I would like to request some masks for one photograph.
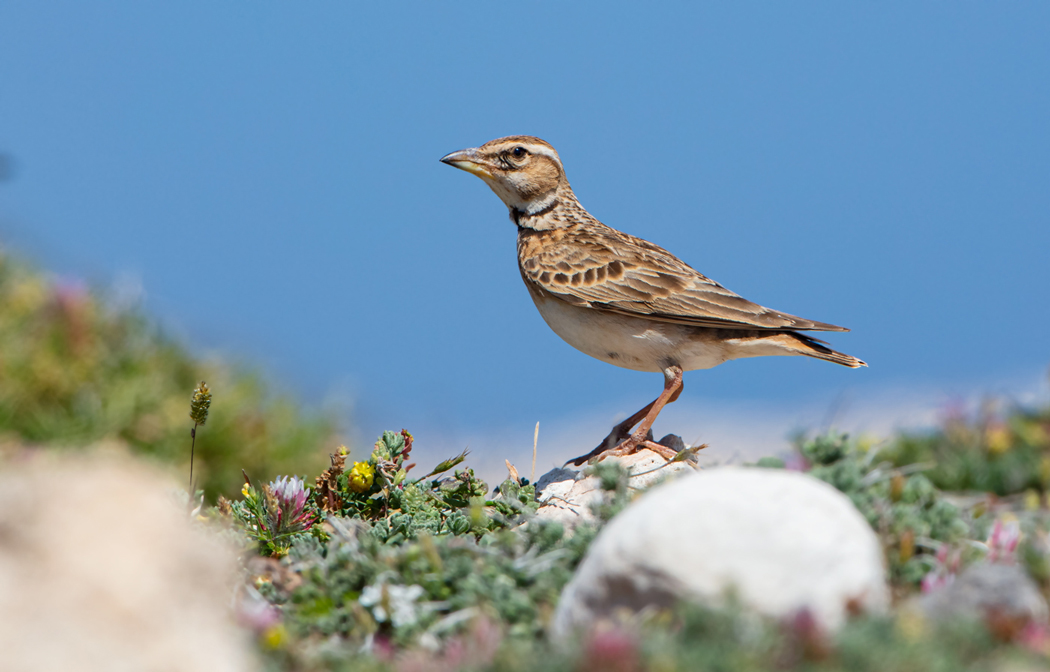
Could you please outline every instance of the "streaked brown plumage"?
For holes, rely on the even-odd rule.
[[[662,407],[676,399],[682,388],[682,371],[709,368],[734,358],[773,355],[805,355],[855,368],[866,365],[855,357],[837,352],[799,331],[849,331],[842,327],[795,317],[748,301],[705,276],[659,246],[608,227],[593,217],[579,204],[567,180],[558,153],[545,141],[529,136],[511,136],[444,156],[441,161],[480,176],[509,208],[512,221],[517,225],[519,270],[533,300],[550,327],[571,345],[591,356],[624,368],[665,373],[665,388],[660,397],[618,426],[595,451],[574,461],[578,463],[595,456],[629,453],[644,445],[667,455],[668,449],[649,440],[649,429]]]

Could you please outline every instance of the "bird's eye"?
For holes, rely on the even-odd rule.
[[[527,150],[521,146],[517,146],[510,152],[514,158],[520,159],[528,154]]]

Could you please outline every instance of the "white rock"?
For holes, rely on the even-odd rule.
[[[129,672],[141,670],[242,672],[259,669],[246,634],[234,625],[230,608],[237,571],[236,555],[228,547],[190,521],[188,513],[170,494],[174,484],[151,469],[119,459],[92,459],[66,454],[61,458],[44,456],[4,466],[0,479],[0,643],[4,672],[41,672],[55,670]]]
[[[805,607],[828,630],[842,625],[849,605],[871,612],[883,612],[889,604],[882,553],[877,537],[847,497],[822,481],[801,473],[773,469],[722,467],[698,473],[652,489],[610,522],[595,541],[571,582],[565,587],[550,631],[555,638],[564,638],[624,612],[635,612],[648,606],[667,607],[684,598],[704,603],[719,602],[731,589],[743,603],[766,615],[783,618]]]
[[[596,519],[591,510],[591,505],[601,500],[602,492],[599,478],[593,476],[585,476],[583,471],[565,468],[555,468],[537,480],[537,498],[541,505],[536,515],[541,519],[560,523],[570,530],[582,522],[592,522]],[[606,462],[618,462],[633,475],[628,478],[629,487],[642,490],[661,480],[686,472],[693,472],[694,468],[684,462],[668,464],[666,459],[651,450],[643,449],[632,455],[606,458]]]

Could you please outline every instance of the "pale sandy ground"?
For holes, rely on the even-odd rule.
[[[686,395],[663,411],[654,428],[657,439],[667,433],[678,433],[688,444],[708,443],[701,464],[752,461],[766,455],[783,455],[789,450],[791,437],[799,432],[815,433],[831,427],[882,441],[902,429],[921,429],[935,426],[951,408],[973,413],[989,399],[1011,400],[1025,404],[1045,404],[1050,402],[1050,384],[1042,371],[1030,376],[949,386],[914,384],[876,388],[859,388],[821,398],[802,399],[784,404],[733,402]],[[493,427],[475,431],[457,431],[444,427],[412,427],[417,439],[415,458],[423,468],[469,447],[472,454],[467,463],[492,486],[506,477],[505,458],[510,460],[524,477],[530,475],[534,423],[520,427]],[[572,416],[542,418],[538,443],[537,476],[596,446],[614,424],[635,410],[624,404],[622,408],[597,410]]]

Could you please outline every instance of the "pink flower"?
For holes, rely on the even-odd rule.
[[[994,524],[987,542],[988,552],[987,558],[989,562],[999,562],[1007,564],[1012,564],[1016,562],[1016,550],[1021,537],[1020,523],[1016,520],[1006,520],[998,519]]]
[[[812,466],[804,456],[796,452],[793,452],[784,459],[786,469],[790,471],[807,472],[811,469]]]
[[[1018,640],[1021,645],[1030,650],[1045,656],[1050,655],[1050,626],[1032,621],[1029,621],[1019,635]]]
[[[261,633],[280,622],[281,618],[280,611],[254,590],[250,589],[237,601],[235,614],[238,622],[241,626],[248,628],[257,633]]]
[[[618,629],[605,629],[594,633],[587,642],[579,668],[581,670],[589,672],[634,672],[641,669],[637,640],[631,633]]]
[[[267,498],[267,516],[272,529],[275,534],[285,534],[299,532],[309,528],[314,523],[313,514],[306,510],[306,503],[310,491],[298,477],[285,477],[278,478],[266,486]]]
[[[923,593],[929,593],[952,584],[958,572],[961,562],[961,554],[957,551],[950,553],[948,545],[942,545],[936,555],[936,563],[934,567],[921,581],[921,589]]]

